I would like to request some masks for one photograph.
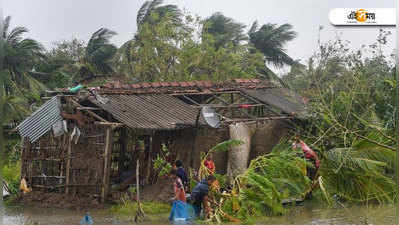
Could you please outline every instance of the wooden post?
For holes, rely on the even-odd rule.
[[[232,93],[231,92],[230,97],[231,104],[234,104],[235,103],[234,100],[235,102],[234,98],[234,94]],[[234,118],[235,117],[234,108],[231,108],[231,118]]]
[[[21,178],[23,178],[27,176],[27,159],[26,155],[29,150],[30,152],[30,147],[31,145],[29,141],[27,139],[23,138],[22,140],[22,144],[21,163]]]
[[[111,166],[111,161],[112,149],[111,151],[112,143],[112,127],[107,127],[106,130],[106,138],[104,154],[104,161],[103,180],[101,198],[101,202],[104,203],[107,197],[109,189],[109,174]]]
[[[121,174],[121,172],[126,170],[127,169],[125,165],[126,157],[126,128],[122,127],[120,131],[120,149],[119,156],[118,169],[119,174]]]
[[[67,194],[69,194],[69,190],[70,174],[70,170],[71,158],[72,142],[68,135],[68,145],[67,156],[66,171],[65,192]]]
[[[140,195],[139,178],[139,159],[138,157],[136,164],[136,191],[137,205],[137,209],[134,221],[137,222],[141,221],[139,220],[144,220],[145,216],[145,214],[142,208],[140,200]]]
[[[140,203],[140,199],[139,184],[139,179],[140,181],[139,174],[139,158],[137,158],[136,165],[136,187],[137,201],[139,205]]]
[[[154,146],[153,147],[154,137],[154,132],[153,135],[148,138],[149,143],[148,144],[147,152],[147,157],[146,174],[146,182],[148,185],[150,176],[152,161],[152,155],[151,153]]]
[[[199,127],[199,121],[201,113],[201,109],[199,109],[197,113],[196,119],[195,122],[195,126],[192,130],[192,150],[190,160],[189,166],[192,168],[194,168],[194,159],[196,152],[196,142],[197,134]]]

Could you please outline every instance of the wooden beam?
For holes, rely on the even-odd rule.
[[[101,198],[101,202],[104,204],[108,195],[109,189],[109,178],[111,165],[112,145],[112,129],[111,127],[107,127],[106,130],[106,140],[104,152],[104,161],[103,180]]]
[[[266,106],[263,104],[246,104],[242,103],[244,104],[232,104],[228,105],[216,104],[202,104],[199,106],[192,106],[196,108],[201,108],[205,106],[208,106],[214,108],[241,108],[242,105],[248,105],[249,108],[253,107]]]
[[[96,121],[95,123],[94,121],[94,124],[104,126],[119,127],[124,126],[124,124],[122,123],[104,122],[100,122]]]
[[[190,98],[185,95],[180,95],[189,101],[196,105],[200,105],[201,104],[197,102]]]
[[[65,97],[73,97],[76,95],[68,95],[58,94],[55,96]],[[41,97],[41,99],[46,100],[53,98],[54,96],[50,96],[52,97]]]
[[[245,122],[257,121],[274,120],[279,120],[288,119],[292,119],[295,117],[289,116],[278,116],[276,117],[265,117],[261,118],[247,119],[232,119],[227,121],[223,121],[223,123],[228,123]]]
[[[261,101],[243,92],[238,93],[245,98],[249,99],[257,103],[260,103],[265,104],[265,109],[270,112],[276,115],[277,115],[281,114],[272,109],[272,106]]]
[[[173,96],[188,95],[209,95],[218,94],[235,93],[240,93],[240,91],[219,91],[215,92],[189,92],[175,93],[169,94]]]
[[[108,122],[108,123],[110,122],[106,120],[100,116],[93,112],[89,110],[84,110],[86,111],[91,115],[96,118],[103,122]],[[74,105],[78,107],[82,107],[83,109],[83,106],[79,104],[79,103],[72,99],[69,100],[74,104]]]
[[[100,108],[90,107],[77,107],[78,110],[102,110]]]

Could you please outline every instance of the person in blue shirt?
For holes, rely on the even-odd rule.
[[[199,218],[202,207],[202,203],[203,204],[205,209],[207,215],[208,214],[210,210],[208,206],[208,202],[209,200],[208,195],[210,187],[216,179],[213,175],[209,175],[206,179],[204,179],[195,186],[191,194],[191,198],[193,203],[193,207],[196,215]]]
[[[176,176],[180,178],[182,182],[184,187],[185,187],[186,192],[188,191],[189,183],[189,178],[185,170],[181,161],[179,160],[178,159],[175,163],[177,169],[176,174],[177,172]]]

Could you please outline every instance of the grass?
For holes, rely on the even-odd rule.
[[[3,167],[1,170],[2,175],[4,180],[7,181],[7,182],[12,193],[10,194],[14,194],[18,192],[19,191],[20,177],[20,167],[21,169],[20,161],[19,161],[15,163],[9,163],[3,166]]]
[[[166,214],[170,213],[171,209],[171,205],[170,204],[155,202],[142,202],[142,206],[144,211],[146,215],[157,215]],[[110,208],[110,212],[115,215],[127,216],[129,215],[130,216],[135,214],[137,210],[137,203],[132,201],[127,201],[127,202],[117,205],[113,206]]]

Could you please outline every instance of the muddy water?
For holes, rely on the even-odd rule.
[[[335,224],[339,225],[343,224],[360,225],[380,225],[390,224],[394,225],[399,224],[395,206],[391,205],[373,206],[360,206],[329,208],[321,208],[315,205],[308,205],[304,206],[299,206],[292,208],[286,216],[258,219],[257,224],[289,225],[293,224],[304,225],[312,224],[329,225]],[[68,210],[52,209],[28,208],[22,208],[7,208],[4,220],[4,225],[32,225],[36,222],[41,225],[72,225],[79,224],[80,219],[84,216],[84,212],[80,212]],[[92,211],[90,213],[94,221],[94,225],[112,225],[135,224],[131,218],[116,218],[104,211]],[[157,219],[143,223],[145,225],[155,225],[168,224],[167,215],[162,215]]]

